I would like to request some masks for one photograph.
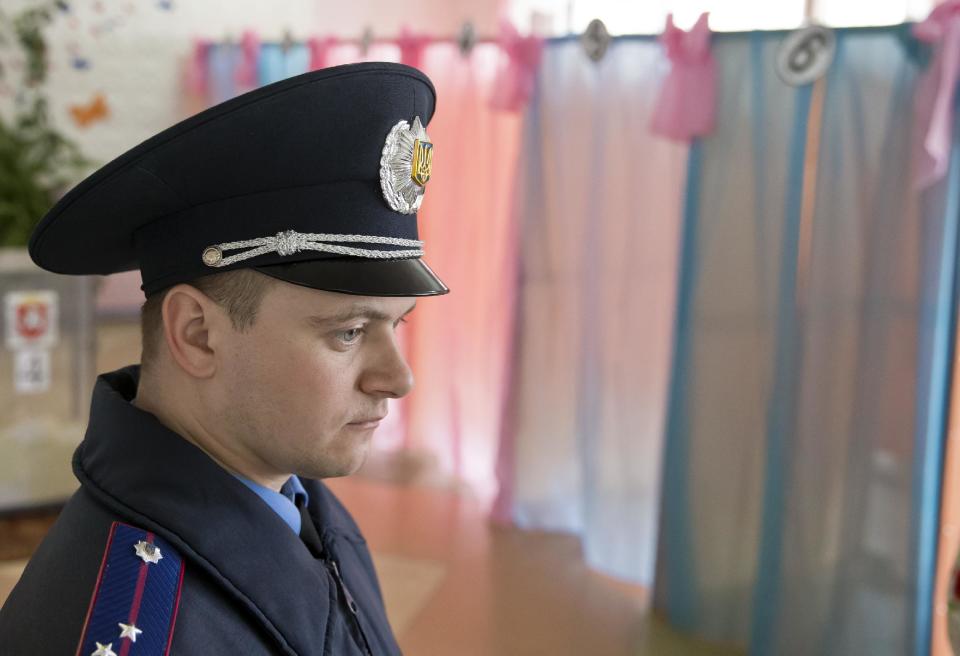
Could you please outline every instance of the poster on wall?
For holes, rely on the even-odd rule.
[[[58,340],[58,294],[53,291],[46,290],[42,291],[18,291],[8,292],[5,296],[6,347],[14,351],[25,348],[53,348]]]

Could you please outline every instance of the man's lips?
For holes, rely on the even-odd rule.
[[[353,422],[347,425],[363,428],[373,428],[379,425],[379,422],[386,416],[385,415],[381,416],[377,416],[366,418]]]

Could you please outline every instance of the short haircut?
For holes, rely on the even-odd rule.
[[[253,325],[264,295],[268,289],[276,283],[276,279],[248,268],[240,269],[204,276],[187,283],[201,292],[225,309],[235,330],[243,332]],[[163,337],[162,304],[170,288],[153,293],[147,298],[141,308],[141,330],[142,342],[141,365],[143,371],[151,368],[156,361]]]

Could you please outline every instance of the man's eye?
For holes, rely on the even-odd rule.
[[[358,340],[363,332],[363,328],[355,328],[349,330],[338,332],[338,338],[345,343],[352,343]]]

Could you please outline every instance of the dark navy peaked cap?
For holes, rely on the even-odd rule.
[[[448,289],[421,259],[423,245],[418,238],[416,211],[429,186],[433,146],[426,133],[437,100],[432,82],[417,69],[393,63],[363,63],[321,69],[268,85],[212,107],[157,134],[96,171],[65,195],[42,219],[30,238],[29,253],[41,268],[64,274],[107,274],[140,268],[146,295],[213,273],[249,267],[283,280],[318,289],[371,296],[421,296],[447,293]]]

